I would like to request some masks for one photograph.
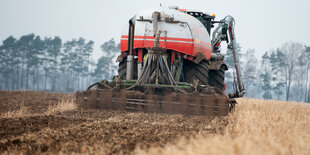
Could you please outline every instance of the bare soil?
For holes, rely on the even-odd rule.
[[[227,124],[226,118],[218,119],[213,119],[206,117],[176,115],[158,114],[134,113],[93,109],[83,109],[79,104],[76,109],[63,112],[57,112],[50,114],[45,114],[49,107],[66,100],[74,100],[75,94],[62,94],[39,92],[17,91],[0,91],[0,154],[4,153],[11,154],[21,154],[19,153],[32,154],[79,153],[119,154],[131,154],[136,148],[163,147],[167,144],[172,144],[181,138],[189,138],[198,134],[221,133]],[[7,113],[17,111],[24,108],[28,111],[24,115],[13,117],[8,117]]]

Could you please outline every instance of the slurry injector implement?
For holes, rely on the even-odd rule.
[[[85,91],[81,92],[77,92],[77,102],[85,107],[91,108],[130,111],[163,113],[191,115],[214,116],[225,116],[234,106],[237,102],[232,98],[242,97],[245,92],[241,76],[238,57],[236,50],[236,37],[234,31],[234,17],[228,16],[219,21],[215,21],[215,16],[198,11],[174,8],[156,7],[141,11],[131,18],[121,36],[121,52],[117,59],[119,63],[118,75],[114,77],[112,81],[105,80],[93,84]],[[224,56],[220,51],[220,45],[222,41],[226,41],[230,52],[232,52],[234,61],[234,88],[235,92],[233,94],[225,95],[225,89],[224,76],[225,72],[228,68],[224,61]]]

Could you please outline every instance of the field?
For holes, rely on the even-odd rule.
[[[133,113],[84,109],[75,104],[75,96],[71,94],[55,94],[39,92],[18,92],[0,91],[0,154],[40,154],[44,153],[49,154],[93,153],[98,154],[209,154],[310,154],[310,105],[303,103],[272,101],[266,101],[250,99],[239,99],[235,111],[227,117],[221,118],[212,118],[176,115]]]

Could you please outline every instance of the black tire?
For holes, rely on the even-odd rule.
[[[224,66],[220,66],[222,67],[218,70],[209,70],[209,85],[212,86],[213,86],[221,90],[224,90],[224,85],[225,75],[225,71]]]
[[[127,62],[126,59],[123,59],[123,61],[119,63],[118,74],[121,79],[124,80],[126,79],[127,66]],[[133,75],[133,79],[137,79],[137,59],[138,58],[134,59],[134,64]]]
[[[184,72],[184,78],[185,82],[189,82],[190,83],[194,81],[192,80],[198,80],[202,83],[200,84],[207,85],[208,83],[208,78],[209,80],[208,73],[208,63],[206,61],[202,61],[198,64],[196,64],[191,61],[184,61],[184,68],[183,66]]]

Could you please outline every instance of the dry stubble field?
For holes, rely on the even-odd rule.
[[[310,154],[310,105],[303,103],[272,101],[266,101],[250,99],[240,99],[235,111],[227,117],[213,119],[202,117],[175,115],[155,114],[133,113],[84,109],[74,103],[74,94],[55,94],[39,92],[18,92],[0,91],[0,154],[56,154],[69,154],[73,153],[82,154],[176,154]]]

